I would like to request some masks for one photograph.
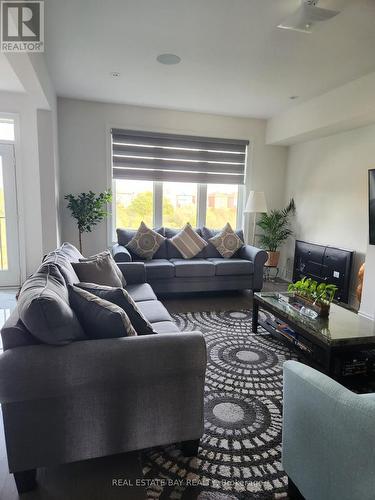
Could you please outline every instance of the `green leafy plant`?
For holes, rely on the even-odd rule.
[[[260,237],[260,246],[264,249],[271,252],[276,252],[281,245],[286,241],[288,237],[292,235],[293,231],[289,227],[289,217],[294,214],[296,209],[294,199],[292,198],[286,208],[279,210],[273,210],[269,213],[262,213],[257,224],[263,231],[263,233]]]
[[[335,294],[338,289],[336,285],[327,283],[320,283],[310,278],[303,277],[302,279],[296,282],[289,285],[287,290],[290,292],[295,292],[301,296],[314,302],[314,304],[319,304],[330,305],[334,298]]]
[[[82,234],[85,232],[91,232],[95,225],[102,221],[109,214],[106,209],[106,205],[112,200],[112,194],[110,190],[107,190],[98,194],[91,191],[87,193],[84,192],[77,195],[69,194],[64,197],[68,202],[67,207],[70,209],[72,217],[76,219],[79,233],[79,248],[82,254]]]

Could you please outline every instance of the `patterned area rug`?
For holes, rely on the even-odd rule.
[[[167,499],[179,500],[282,499],[286,499],[287,479],[281,465],[282,389],[282,364],[289,359],[297,359],[293,352],[262,329],[255,335],[251,333],[251,310],[219,312],[202,312],[172,315],[182,331],[200,330],[205,336],[208,354],[205,393],[205,433],[201,440],[198,457],[184,458],[180,450],[174,446],[149,450],[142,455],[144,476],[148,481],[148,499],[162,500]]]

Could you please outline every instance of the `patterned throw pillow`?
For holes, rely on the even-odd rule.
[[[163,236],[158,233],[147,227],[145,223],[142,221],[139,228],[134,236],[126,246],[130,250],[143,259],[150,260],[159,248],[161,244],[165,239]]]
[[[155,333],[150,322],[145,317],[127,291],[122,288],[115,288],[102,285],[98,285],[90,283],[78,283],[76,286],[90,292],[98,297],[117,305],[123,309],[128,316],[138,335],[154,334]]]
[[[169,240],[177,249],[182,255],[186,259],[190,259],[194,257],[199,253],[207,246],[207,242],[204,241],[193,229],[189,222],[187,223],[183,229],[176,235]]]
[[[128,336],[137,336],[137,332],[132,325],[129,318],[123,309],[116,305],[74,285],[68,285],[70,306],[74,311],[84,331],[89,339],[116,338]]]
[[[117,287],[126,286],[126,281],[121,271],[114,260],[110,252],[107,250],[85,259],[80,259],[79,263],[71,263],[81,282],[87,282]]]
[[[243,241],[238,237],[231,227],[229,223],[227,223],[221,232],[208,240],[214,245],[221,255],[225,258],[229,258],[233,256],[243,245]]]

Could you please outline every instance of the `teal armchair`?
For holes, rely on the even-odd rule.
[[[287,361],[284,365],[284,400],[282,457],[283,466],[290,480],[291,497],[297,498],[299,494],[307,500],[375,500],[375,394],[357,395],[325,375],[303,364],[293,361]]]

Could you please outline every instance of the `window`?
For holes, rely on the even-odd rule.
[[[242,187],[244,183],[247,146],[248,141],[241,140],[219,139],[135,131],[112,129],[112,175],[114,183],[115,213],[114,227],[138,228],[142,219],[150,226],[162,226],[180,228],[188,221],[194,226],[206,225],[217,228],[222,227],[227,221],[234,227],[239,227],[241,220],[236,214],[241,212],[242,196]]]
[[[15,140],[14,129],[14,121],[11,119],[0,119],[0,140],[5,141],[13,141]]]
[[[207,187],[207,198],[206,221],[206,226],[214,228],[222,228],[228,221],[234,229],[237,225],[238,192],[238,186],[234,185],[218,184],[209,184]]]
[[[193,227],[197,225],[197,184],[180,182],[181,183],[171,182],[165,182],[163,185],[163,196],[162,200],[163,208],[163,212],[162,225],[167,227],[176,228],[180,228],[189,221]]]
[[[153,225],[153,181],[116,180],[115,190],[116,218],[116,226],[125,228],[136,229],[138,228],[142,220],[149,226]]]

